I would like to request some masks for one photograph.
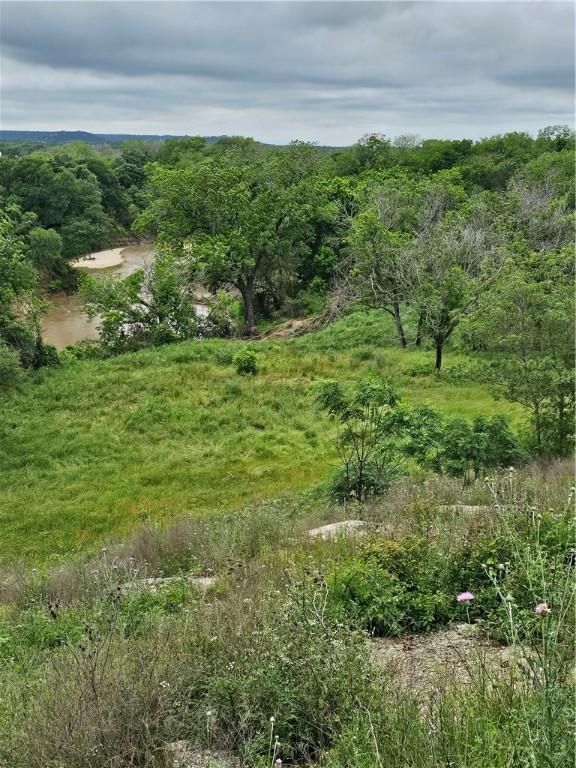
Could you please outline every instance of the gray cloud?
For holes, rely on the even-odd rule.
[[[284,141],[298,137],[328,143],[346,143],[373,129],[392,135],[409,131],[424,135],[472,137],[509,130],[534,130],[548,123],[571,122],[574,75],[573,5],[562,2],[349,2],[3,2],[0,26],[2,41],[2,124],[4,128],[81,129],[104,132],[239,133],[270,141]]]

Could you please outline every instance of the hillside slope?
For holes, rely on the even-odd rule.
[[[284,492],[306,488],[326,480],[334,464],[331,424],[315,405],[311,386],[322,377],[350,380],[366,374],[390,379],[407,402],[430,403],[450,414],[466,416],[501,413],[521,421],[521,411],[507,402],[494,400],[486,386],[477,383],[449,384],[432,376],[409,376],[409,370],[430,362],[430,352],[413,349],[402,350],[390,345],[388,320],[375,314],[356,314],[316,334],[279,342],[255,342],[260,370],[256,377],[239,376],[230,363],[232,352],[243,342],[195,341],[101,361],[70,362],[60,368],[39,372],[21,391],[1,402],[0,501],[0,561],[24,560],[39,563],[90,549],[114,536],[126,535],[142,520],[164,521],[182,514],[215,514]],[[452,352],[447,357],[448,367],[466,358]]]

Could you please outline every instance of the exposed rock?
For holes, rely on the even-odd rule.
[[[189,741],[181,740],[170,743],[165,746],[165,754],[170,768],[239,768],[240,764],[239,760],[229,753],[221,750],[207,749],[192,745]]]
[[[361,536],[366,534],[368,525],[365,521],[357,520],[349,520],[328,524],[308,531],[308,536],[312,538],[319,538],[325,540],[329,540],[343,536]]]
[[[451,505],[444,505],[439,507],[441,512],[463,515],[471,515],[478,514],[489,511],[491,508],[485,505],[476,505],[456,504]]]
[[[121,588],[123,593],[133,590],[141,590],[145,589],[155,594],[158,590],[179,582],[184,582],[195,587],[204,593],[213,586],[218,577],[213,576],[195,577],[188,575],[181,575],[169,577],[150,577],[123,584]]]

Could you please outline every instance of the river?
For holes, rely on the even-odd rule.
[[[97,340],[99,336],[98,331],[99,318],[90,319],[83,310],[80,298],[76,294],[57,293],[47,296],[53,307],[42,319],[42,335],[45,342],[60,349],[85,340]],[[125,277],[154,260],[154,250],[152,245],[134,245],[93,254],[77,262],[75,266],[79,269],[94,274],[112,274],[119,277]],[[207,309],[204,304],[197,304],[196,308],[199,316],[205,316]]]

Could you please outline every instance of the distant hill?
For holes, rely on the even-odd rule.
[[[0,142],[29,142],[49,144],[59,144],[80,141],[90,144],[119,144],[129,140],[137,140],[147,142],[153,141],[158,142],[171,138],[185,138],[181,135],[149,135],[127,134],[95,134],[83,131],[35,131],[13,130],[0,130]],[[203,137],[210,143],[218,141],[222,136]]]

